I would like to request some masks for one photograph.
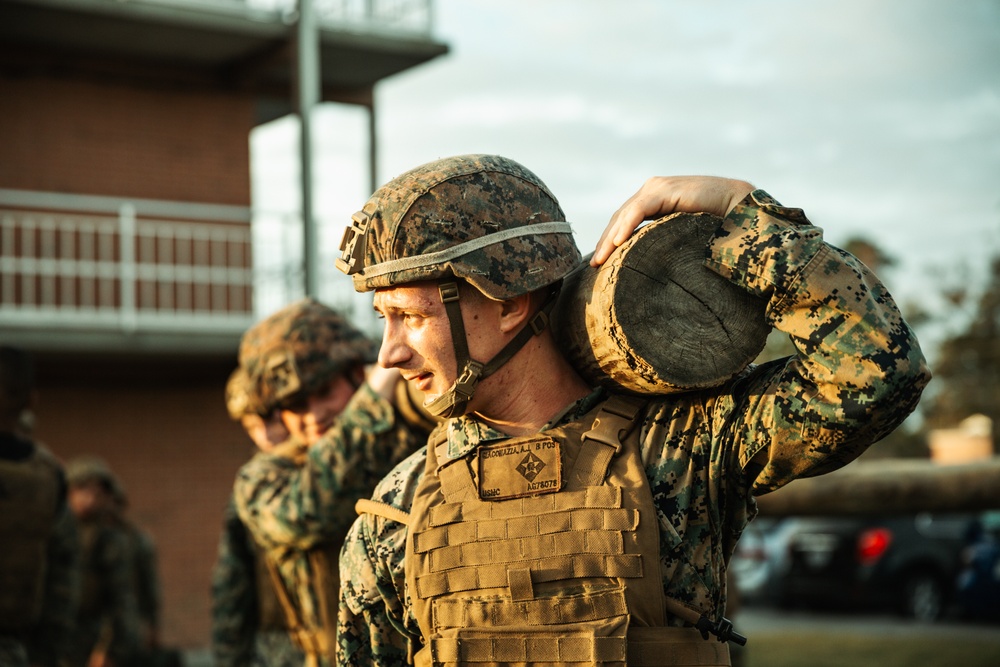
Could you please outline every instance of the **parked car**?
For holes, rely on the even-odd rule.
[[[962,568],[957,578],[955,600],[959,614],[965,618],[989,620],[1000,620],[1000,511],[991,511],[983,514],[973,529],[969,542],[962,554]]]
[[[741,601],[750,605],[774,605],[778,600],[779,585],[788,567],[788,537],[795,532],[798,520],[792,517],[757,517],[747,525],[738,543],[729,565],[729,570]]]
[[[923,621],[935,621],[944,615],[951,599],[961,563],[961,555],[975,517],[962,515],[918,515],[878,518],[841,517],[801,519],[788,542],[788,570],[780,581],[778,596],[784,606],[820,606],[850,609],[893,609],[907,617]]]

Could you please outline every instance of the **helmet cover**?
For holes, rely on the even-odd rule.
[[[467,281],[487,296],[499,300],[527,293],[559,281],[583,261],[564,214],[555,197],[537,176],[513,160],[495,155],[464,155],[438,160],[410,170],[381,187],[354,217],[355,224],[346,232],[338,268],[352,275],[358,291],[454,276]],[[523,227],[541,225],[529,231]]]
[[[241,400],[248,401],[244,409],[263,415],[322,389],[333,377],[356,365],[374,363],[378,350],[376,343],[352,326],[344,316],[312,298],[305,298],[281,309],[250,328],[242,337],[239,352],[239,366],[246,378],[240,378],[234,373],[227,385],[227,406],[232,417]],[[245,399],[238,398],[241,383],[245,389]]]

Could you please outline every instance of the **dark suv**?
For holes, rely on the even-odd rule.
[[[788,543],[788,569],[779,586],[779,601],[786,606],[810,605],[850,609],[869,608],[894,609],[905,616],[924,621],[938,620],[943,614],[952,594],[964,544],[974,518],[969,516],[920,514],[915,516],[876,518],[839,517],[801,519]]]

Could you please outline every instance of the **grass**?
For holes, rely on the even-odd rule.
[[[997,667],[1000,663],[1000,631],[996,641],[936,636],[917,638],[894,637],[831,633],[802,633],[788,634],[759,632],[754,634],[750,645],[744,649],[743,661],[733,663],[745,667],[956,667]]]

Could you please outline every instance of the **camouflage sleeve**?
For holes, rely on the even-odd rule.
[[[48,543],[43,607],[41,619],[25,641],[31,665],[54,667],[68,656],[79,602],[81,581],[79,532],[76,520],[68,508],[63,507]]]
[[[740,390],[742,398],[726,425],[733,428],[740,466],[746,467],[752,458],[764,467],[750,484],[754,494],[775,489],[797,477],[827,473],[855,459],[865,448],[894,429],[913,410],[930,375],[916,339],[889,294],[874,274],[853,256],[824,242],[821,229],[812,225],[800,209],[784,208],[762,190],[756,190],[732,210],[711,244],[708,267],[768,301],[767,317],[775,328],[789,335],[798,353],[773,372],[760,375]]]
[[[136,570],[135,574],[136,578],[137,602],[140,617],[155,632],[159,625],[161,605],[161,589],[158,571],[157,554],[156,545],[151,536],[143,530],[137,528],[134,545],[135,550],[134,563]]]
[[[255,571],[253,561],[254,555],[249,545],[246,529],[236,513],[234,505],[231,500],[224,514],[222,531],[219,542],[217,558],[212,571],[211,584],[211,646],[215,667],[247,667],[252,664],[255,634],[258,623]]]
[[[103,577],[108,615],[105,621],[111,626],[110,641],[107,647],[107,653],[116,664],[124,664],[133,657],[138,647],[139,639],[138,609],[134,587],[134,571],[130,556],[129,538],[122,529],[109,527],[98,554],[99,564]]]
[[[375,543],[371,535],[375,532],[376,519],[370,515],[364,515],[356,520],[348,535],[341,553],[340,570],[349,581],[346,586],[342,575],[341,596],[337,626],[337,665],[362,667],[370,665],[381,667],[402,667],[407,665],[407,642],[400,630],[399,599],[377,556]]]
[[[262,547],[304,550],[346,532],[354,516],[353,505],[358,498],[367,497],[375,485],[400,459],[425,441],[425,436],[418,435],[397,418],[392,405],[373,391],[367,384],[362,384],[336,422],[320,441],[309,449],[303,465],[278,456],[257,455],[240,470],[233,491],[239,515]]]
[[[418,641],[420,634],[415,622],[405,611],[403,603],[405,580],[404,560],[407,527],[399,522],[370,514],[363,514],[353,524],[342,547],[339,566],[341,579],[337,634],[337,665],[399,667],[407,664],[409,641]],[[425,449],[421,449],[394,469],[375,489],[372,499],[406,511],[411,505],[417,480],[426,463]]]

